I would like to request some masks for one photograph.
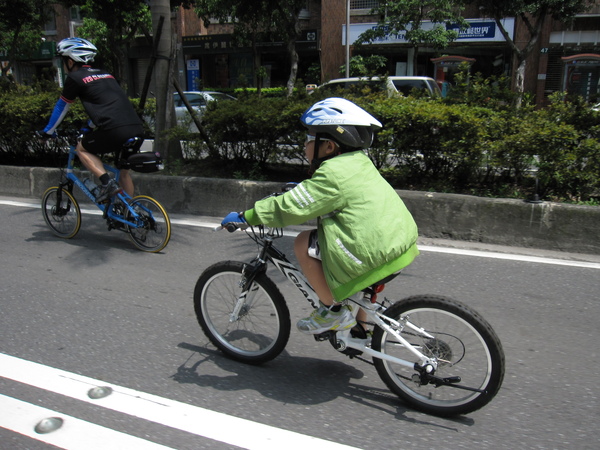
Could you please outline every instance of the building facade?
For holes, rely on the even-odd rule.
[[[434,77],[441,85],[452,85],[452,76],[461,61],[469,62],[472,72],[479,72],[486,76],[505,74],[514,79],[516,64],[510,48],[493,19],[483,16],[475,5],[466,9],[463,15],[472,26],[448,47],[442,50],[420,47],[414,64],[414,48],[399,34],[359,47],[353,45],[359,36],[377,23],[377,17],[370,13],[378,4],[378,0],[308,0],[299,17],[302,32],[296,44],[299,60],[298,76],[305,83],[317,84],[344,76],[341,69],[350,55],[384,55],[387,60],[387,72],[391,75],[418,75]],[[177,74],[181,86],[189,90],[228,88],[242,86],[256,86],[255,66],[261,66],[263,87],[286,85],[289,76],[290,60],[285,41],[258,42],[254,48],[236,45],[232,35],[233,25],[214,23],[206,27],[193,11],[180,8],[172,17],[172,28],[177,34]],[[548,18],[534,49],[527,61],[525,77],[525,91],[535,95],[537,105],[544,105],[551,93],[564,90],[582,95],[589,101],[598,101],[600,76],[600,1],[596,1],[592,9],[580,15],[568,26]],[[15,69],[18,79],[27,79],[34,75],[38,76],[53,65],[60,70],[60,65],[52,56],[54,43],[67,36],[76,35],[81,19],[77,8],[64,9],[57,4],[55,18],[46,28],[46,37],[37,54],[21,62]],[[146,39],[140,37],[130,44],[127,71],[129,94],[136,97],[142,90],[151,60],[151,48]],[[519,48],[524,46],[529,37],[525,26],[519,18],[507,17],[502,23]]]

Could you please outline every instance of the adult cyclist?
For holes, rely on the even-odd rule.
[[[63,63],[68,74],[65,80],[62,93],[54,108],[47,126],[37,134],[44,138],[52,137],[74,101],[78,98],[82,101],[83,106],[90,119],[88,125],[93,131],[84,135],[77,145],[76,151],[81,162],[88,170],[100,180],[101,186],[96,200],[99,204],[121,191],[121,187],[105,170],[99,155],[112,152],[119,151],[130,138],[143,136],[144,130],[142,123],[127,96],[114,77],[108,72],[91,67],[89,63],[93,61],[97,53],[97,48],[86,39],[70,37],[59,42],[57,46],[57,55],[62,57]],[[122,187],[129,195],[133,195],[134,187],[129,170],[122,170],[120,179]]]

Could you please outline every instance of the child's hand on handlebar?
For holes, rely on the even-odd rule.
[[[221,227],[227,229],[227,231],[232,232],[239,228],[242,229],[247,229],[248,225],[244,218],[242,214],[237,212],[231,212],[221,221]]]

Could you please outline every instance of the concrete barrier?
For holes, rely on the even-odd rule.
[[[492,199],[463,195],[397,190],[418,223],[421,237],[440,238],[579,253],[600,254],[600,207],[572,205],[546,202],[536,204],[514,199]],[[281,189],[281,183],[143,174],[134,173],[133,176],[137,192],[154,197],[170,212],[221,217],[231,211],[240,211],[250,208],[256,200]],[[30,167],[0,166],[0,194],[7,196],[41,198],[46,188],[57,184],[59,177],[59,169]],[[78,199],[88,201],[79,194]]]

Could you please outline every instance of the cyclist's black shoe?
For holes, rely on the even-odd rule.
[[[107,185],[101,185],[98,194],[96,197],[96,202],[101,203],[105,201],[122,191],[122,189],[114,179],[111,179]]]

